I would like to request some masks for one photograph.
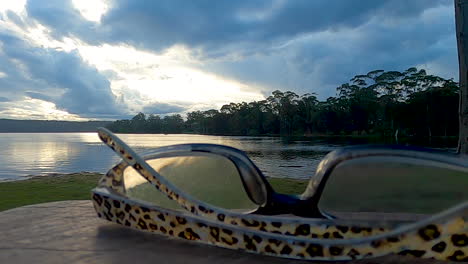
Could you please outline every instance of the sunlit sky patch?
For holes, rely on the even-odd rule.
[[[19,13],[23,11],[26,3],[26,0],[17,0],[13,1],[2,1],[2,3],[0,5],[0,12],[4,13],[5,12],[9,10],[15,12],[15,13]]]
[[[9,118],[16,119],[24,119],[24,116],[28,116],[28,119],[39,120],[45,119],[52,120],[61,120],[80,121],[84,121],[89,120],[80,117],[77,115],[69,114],[68,112],[57,109],[53,103],[37,99],[26,98],[26,99],[20,101],[5,103],[8,107],[1,112]]]
[[[300,94],[316,92],[321,100],[334,95],[336,87],[358,74],[364,74],[374,69],[401,70],[416,66],[443,77],[457,79],[457,59],[454,27],[453,0],[434,0],[342,1],[319,0],[315,1],[239,1],[191,2],[174,0],[160,1],[126,0],[8,0],[0,2],[0,118],[33,119],[86,120],[129,118],[140,111],[149,114],[184,114],[190,111],[216,109],[231,102],[246,102],[263,100],[274,90],[290,90]]]
[[[96,22],[100,22],[100,20],[103,14],[105,14],[108,9],[108,1],[102,0],[73,0],[72,2],[74,7],[79,10],[80,13],[85,19]]]

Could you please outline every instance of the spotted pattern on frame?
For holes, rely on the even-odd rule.
[[[269,255],[292,258],[320,260],[344,260],[374,257],[393,253],[418,257],[457,261],[468,261],[467,222],[463,216],[450,219],[442,223],[431,224],[417,230],[395,236],[373,239],[365,243],[340,243],[343,239],[356,238],[363,238],[380,234],[390,230],[379,227],[337,225],[332,222],[325,224],[317,224],[303,219],[277,222],[264,217],[253,217],[230,212],[186,199],[183,194],[179,195],[170,183],[164,184],[150,172],[151,168],[137,156],[133,156],[123,147],[118,144],[104,131],[99,131],[99,135],[106,144],[123,157],[124,161],[116,166],[104,176],[99,185],[116,192],[120,198],[114,198],[94,193],[93,198],[94,204],[99,217],[124,225],[157,233],[224,247]],[[128,163],[169,199],[174,200],[195,216],[189,216],[185,214],[153,206],[148,207],[136,205],[124,196],[123,171]],[[334,241],[337,243],[303,242],[309,240],[320,241],[315,238],[321,238],[325,241]]]
[[[295,236],[300,236],[316,238],[328,238],[332,239],[353,238],[358,238],[383,233],[390,230],[384,227],[354,226],[349,227],[347,226],[334,225],[330,223],[326,224],[308,223],[302,219],[301,222],[295,221],[290,222],[286,221],[279,222],[266,219],[259,221],[254,219],[250,219],[244,215],[219,210],[191,202],[169,188],[156,178],[130,155],[124,148],[120,146],[108,136],[100,133],[101,139],[115,151],[123,155],[125,161],[120,163],[110,170],[101,182],[101,186],[105,186],[120,193],[125,193],[123,185],[123,172],[127,164],[134,164],[133,167],[136,170],[159,190],[166,195],[169,199],[174,200],[185,209],[196,215],[202,216],[210,219],[223,222],[229,224],[266,232]]]
[[[381,256],[393,253],[401,255],[407,255],[422,258],[433,258],[441,260],[460,261],[468,261],[468,251],[466,230],[467,224],[462,217],[453,219],[443,224],[432,224],[415,231],[393,237],[388,237],[384,239],[374,239],[369,242],[352,244],[346,243],[340,244],[340,240],[333,240],[337,243],[330,244],[315,242],[305,242],[289,236],[274,234],[239,228],[235,226],[217,223],[194,216],[190,216],[180,212],[159,208],[154,206],[148,207],[130,203],[124,198],[119,199],[97,193],[93,193],[93,204],[99,217],[129,227],[187,240],[193,240],[201,243],[213,245],[231,249],[237,249],[249,252],[288,258],[316,260],[351,260]],[[451,230],[461,230],[461,233],[454,233],[450,235],[442,235]]]

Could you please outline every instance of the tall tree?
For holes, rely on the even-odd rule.
[[[468,0],[454,0],[456,27],[456,33],[458,50],[459,68],[459,85],[460,89],[459,116],[459,140],[458,151],[463,154],[468,154],[468,89],[467,85],[468,77],[468,71],[467,67],[468,59],[468,38]]]

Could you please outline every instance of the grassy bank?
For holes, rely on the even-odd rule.
[[[0,183],[0,211],[22,206],[26,205],[65,200],[77,200],[90,199],[90,190],[95,187],[98,180],[101,175],[94,173],[75,173],[73,174],[69,174],[53,176],[39,176],[26,180]]]
[[[0,183],[0,211],[2,211],[26,205],[42,203],[65,200],[83,200],[90,199],[90,190],[95,187],[101,174],[91,173],[75,173],[55,176],[44,176],[34,177],[30,179],[21,181],[7,182]],[[287,179],[271,179],[272,186],[280,192],[292,194],[302,192],[305,188],[307,182]]]
[[[393,212],[396,208],[399,212],[432,213],[440,211],[468,199],[468,194],[466,190],[468,179],[463,172],[455,172],[439,171],[435,169],[414,172],[415,176],[422,173],[423,177],[411,177],[396,168],[386,168],[379,172],[381,177],[377,177],[375,172],[370,173],[372,177],[368,176],[365,170],[360,170],[359,174],[342,169],[342,178],[339,173],[329,180],[322,197],[321,205],[332,211],[338,211]],[[41,176],[22,181],[0,183],[0,211],[26,205],[65,200],[87,200],[91,197],[90,190],[95,187],[101,174],[93,173],[75,173],[55,176]],[[132,187],[128,194],[131,197],[154,202],[162,206],[171,207],[175,205],[165,202],[173,202],[162,196],[149,183]],[[301,194],[305,189],[308,181],[290,179],[268,178],[269,182],[277,192],[287,194]],[[219,202],[235,200],[232,195],[214,195]],[[389,176],[383,177],[384,172],[388,172]],[[210,188],[208,184],[203,187]]]
[[[306,188],[308,181],[304,180],[287,179],[273,178],[269,178],[268,181],[269,181],[276,192],[287,194],[301,194]]]

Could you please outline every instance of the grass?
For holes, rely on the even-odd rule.
[[[276,192],[286,194],[292,194],[296,195],[298,194],[302,194],[306,188],[308,181],[308,180],[285,179],[275,178],[268,178],[268,180]]]
[[[69,200],[86,200],[90,199],[90,190],[96,186],[99,178],[103,174],[93,173],[75,173],[71,174],[48,176],[38,176],[27,180],[7,182],[0,183],[0,211],[6,210],[22,206],[56,201]],[[269,180],[274,188],[279,192],[290,194],[297,194],[302,192],[308,182],[296,180],[271,178]]]
[[[377,175],[373,169],[367,170],[363,168],[359,170],[352,166],[348,168],[342,167],[341,172],[331,177],[324,192],[320,206],[331,211],[354,211],[379,212],[397,209],[402,212],[433,213],[447,208],[460,202],[468,200],[466,189],[468,185],[468,178],[465,173],[441,171],[433,168],[426,170],[419,169],[410,175],[419,175],[424,177],[408,177],[411,170],[404,169],[405,173],[397,168],[391,168],[381,164]],[[74,173],[62,175],[34,177],[28,180],[0,183],[0,211],[26,205],[65,200],[87,200],[91,197],[90,190],[95,187],[101,174],[93,173]],[[269,178],[268,180],[277,192],[288,194],[301,194],[305,189],[309,181],[289,179]],[[173,202],[162,196],[152,187],[142,184],[134,187],[133,194],[130,188],[127,195],[144,200],[151,200],[158,201],[158,204],[170,207],[176,206]],[[234,203],[233,195],[222,190],[224,195],[219,195],[219,190],[210,190],[214,187],[205,180],[196,182],[195,186],[204,186],[206,190],[201,193],[209,193],[223,203],[227,202]],[[223,186],[222,183],[217,182],[213,186]],[[386,171],[390,176],[383,176]],[[228,187],[233,183],[223,185]],[[232,208],[238,208],[236,203]],[[215,200],[209,203],[216,204]]]
[[[53,176],[39,176],[26,180],[0,183],[0,211],[22,206],[26,205],[65,200],[82,200],[91,199],[90,190],[95,187],[101,175],[96,173],[72,173],[74,174],[69,174]]]

